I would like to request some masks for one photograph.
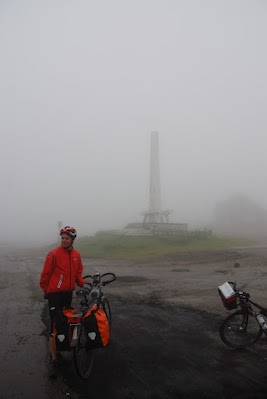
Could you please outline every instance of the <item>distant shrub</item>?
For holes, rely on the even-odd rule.
[[[75,242],[75,248],[78,249],[83,257],[92,258],[99,258],[128,259],[141,258],[164,255],[172,253],[178,253],[182,251],[205,250],[231,247],[243,245],[249,245],[242,240],[230,238],[222,238],[213,236],[209,230],[196,230],[194,231],[171,234],[157,234],[149,236],[135,236],[116,234],[109,231],[101,231],[93,236],[87,236],[78,238]]]

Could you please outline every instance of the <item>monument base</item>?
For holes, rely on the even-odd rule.
[[[186,234],[188,230],[188,225],[184,223],[129,223],[125,228],[124,230],[126,235],[145,235],[166,234]]]

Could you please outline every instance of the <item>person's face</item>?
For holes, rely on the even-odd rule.
[[[70,236],[64,233],[61,236],[61,245],[64,249],[68,249],[72,247],[73,241]]]

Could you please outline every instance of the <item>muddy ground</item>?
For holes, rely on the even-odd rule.
[[[112,307],[113,323],[111,344],[106,348],[96,351],[94,368],[89,381],[83,382],[76,374],[70,354],[65,353],[63,365],[52,378],[49,369],[47,338],[48,311],[38,284],[45,254],[39,254],[34,256],[16,253],[0,255],[0,300],[3,305],[0,312],[2,323],[1,330],[0,399],[22,398],[29,399],[38,397],[42,399],[70,397],[80,399],[90,398],[127,399],[216,398],[255,399],[265,398],[267,394],[267,353],[266,338],[262,338],[253,348],[237,352],[230,349],[221,342],[218,331],[221,322],[230,313],[223,307],[216,287],[226,281],[237,281],[239,287],[249,292],[254,300],[267,307],[267,248],[240,249],[186,253],[141,261],[109,261],[84,259],[85,273],[113,271],[118,280],[104,289]],[[77,299],[73,305],[78,305]]]

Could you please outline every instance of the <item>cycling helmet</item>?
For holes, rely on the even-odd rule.
[[[67,226],[63,227],[60,231],[60,235],[65,234],[69,235],[73,240],[76,238],[77,234],[76,229],[74,227]]]

